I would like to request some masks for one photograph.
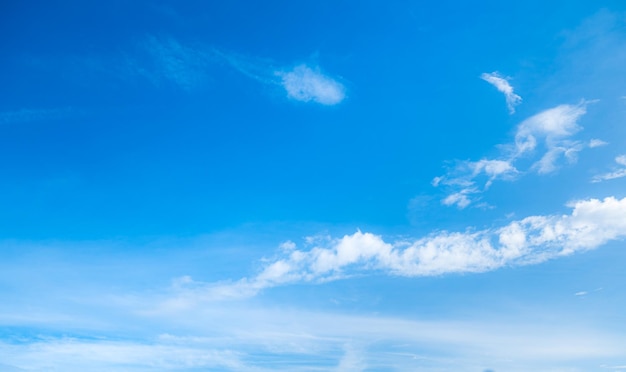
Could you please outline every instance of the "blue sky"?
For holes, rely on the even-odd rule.
[[[250,2],[110,2],[98,4],[73,1],[34,3],[10,1],[0,6],[0,359],[2,371],[278,371],[626,371],[626,249],[626,5],[619,1],[436,2],[394,1]]]

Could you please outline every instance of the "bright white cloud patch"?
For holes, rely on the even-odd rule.
[[[342,84],[323,74],[317,69],[312,69],[305,65],[300,65],[288,72],[277,72],[277,75],[281,77],[282,81],[281,83],[290,98],[300,101],[307,102],[311,101],[326,105],[335,105],[341,102],[345,97],[345,89]]]
[[[433,181],[434,186],[445,186],[448,190],[448,195],[441,201],[445,205],[455,205],[460,208],[465,208],[478,199],[476,195],[488,189],[495,180],[513,180],[524,173],[533,172],[540,174],[547,174],[555,171],[564,163],[573,163],[577,161],[578,153],[584,149],[601,146],[607,143],[597,139],[584,142],[571,138],[583,128],[577,123],[586,112],[586,101],[576,105],[563,104],[541,112],[521,122],[516,129],[513,142],[498,146],[501,153],[497,159],[482,159],[478,161],[463,161],[459,162],[443,176],[436,177]],[[524,169],[518,164],[532,160],[531,166]]]
[[[497,71],[492,73],[485,73],[481,74],[481,78],[494,86],[501,92],[505,95],[507,106],[512,115],[515,111],[515,107],[521,103],[522,99],[519,95],[515,94],[513,87],[509,84],[508,79],[502,77]]]
[[[594,183],[625,177],[626,175],[626,155],[620,155],[615,158],[615,162],[621,167],[617,167],[614,171],[594,176],[591,181]]]
[[[570,215],[531,216],[518,221],[514,221],[503,227],[471,232],[438,232],[422,238],[387,241],[377,234],[358,232],[338,239],[328,238],[319,240],[313,239],[306,249],[293,248],[280,251],[278,257],[269,261],[258,275],[228,284],[216,284],[203,287],[201,291],[206,299],[220,299],[250,296],[265,288],[297,282],[323,282],[370,271],[410,277],[429,276],[453,273],[475,273],[488,271],[507,266],[522,265],[542,262],[553,258],[599,247],[609,241],[626,237],[626,198],[619,200],[611,196],[603,200],[591,199],[571,203],[573,210]],[[175,300],[187,304],[190,297]],[[186,293],[197,299],[198,291]],[[171,304],[166,304],[165,308],[171,308]]]

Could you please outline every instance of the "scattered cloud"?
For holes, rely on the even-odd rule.
[[[164,304],[169,309],[187,306],[192,299],[199,296],[208,300],[219,300],[253,296],[263,289],[297,282],[325,282],[370,272],[409,277],[432,276],[454,273],[474,273],[490,271],[506,266],[533,264],[577,252],[596,248],[609,241],[626,237],[626,198],[619,200],[612,196],[603,200],[591,199],[574,202],[569,206],[573,209],[570,215],[531,216],[511,223],[503,227],[471,232],[437,232],[422,238],[385,241],[382,236],[360,231],[338,238],[313,239],[311,244],[305,244],[306,249],[298,249],[288,242],[288,250],[282,248],[276,257],[268,261],[258,275],[231,283],[202,284],[197,283],[181,291],[177,297]]]
[[[541,112],[523,121],[517,126],[513,142],[497,146],[500,150],[500,156],[495,159],[482,159],[478,161],[460,161],[443,176],[436,177],[433,181],[433,186],[444,186],[449,194],[441,201],[445,205],[454,205],[462,209],[479,199],[479,194],[487,190],[495,180],[511,181],[528,172],[543,174],[554,172],[564,163],[576,163],[579,152],[586,148],[599,147],[606,142],[596,139],[585,142],[571,138],[583,128],[578,123],[579,119],[585,114],[588,102],[584,101],[576,105],[563,104]],[[522,167],[530,160],[530,166]]]
[[[594,176],[591,181],[594,183],[625,177],[626,175],[626,155],[620,155],[615,158],[615,162],[621,167],[617,167],[614,171]]]
[[[322,73],[320,68],[301,64],[291,69],[276,68],[274,62],[230,53],[204,45],[199,45],[192,47],[184,45],[172,38],[163,38],[149,37],[143,45],[148,52],[154,63],[153,69],[139,68],[137,63],[133,63],[137,72],[158,85],[165,80],[185,90],[189,91],[205,83],[209,76],[209,69],[218,61],[222,61],[242,74],[263,84],[281,86],[286,92],[288,97],[297,101],[318,103],[324,105],[337,105],[345,99],[345,87],[336,80]]]
[[[518,95],[514,93],[514,88],[508,83],[508,78],[502,77],[497,71],[492,73],[485,73],[481,74],[481,79],[482,79],[496,87],[499,91],[505,95],[507,106],[510,114],[513,114],[515,111],[515,106],[519,105],[522,101],[522,98]]]
[[[599,139],[591,139],[588,144],[589,149],[590,148],[594,148],[609,145],[607,144],[609,143]]]
[[[289,98],[305,102],[313,101],[325,105],[336,105],[345,99],[345,90],[344,86],[335,80],[321,73],[319,68],[311,68],[305,65],[300,65],[287,72],[281,71],[275,72],[282,80],[281,84],[286,91]]]

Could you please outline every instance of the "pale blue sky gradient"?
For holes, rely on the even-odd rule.
[[[531,371],[626,371],[626,249],[626,5],[619,1],[438,2],[276,1],[92,3],[63,1],[42,3],[6,2],[0,9],[0,371]]]

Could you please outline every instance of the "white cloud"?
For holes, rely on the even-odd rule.
[[[313,101],[325,105],[335,105],[341,102],[345,97],[345,89],[342,84],[331,78],[321,73],[318,68],[312,69],[305,65],[299,65],[292,70],[287,72],[281,71],[275,73],[282,78],[282,85],[290,98],[300,101],[306,102]]]
[[[372,271],[407,277],[430,276],[454,273],[475,273],[488,271],[503,267],[543,262],[553,258],[599,247],[609,241],[626,237],[626,198],[619,200],[612,196],[603,200],[591,199],[576,202],[569,205],[574,209],[570,215],[531,216],[518,221],[514,221],[503,227],[471,232],[437,232],[421,238],[385,241],[382,236],[361,231],[335,239],[313,240],[313,244],[304,250],[293,248],[288,251],[281,250],[276,258],[269,261],[258,275],[231,283],[207,285],[201,290],[187,293],[196,298],[200,292],[205,299],[212,300],[252,296],[262,289],[298,282],[323,282]],[[184,296],[175,300],[184,302]]]
[[[515,157],[518,157],[528,152],[535,150],[538,144],[538,139],[542,140],[547,150],[545,154],[561,149],[570,148],[578,144],[564,140],[582,129],[578,124],[578,119],[586,113],[586,104],[582,103],[578,105],[560,105],[544,111],[525,120],[518,125],[515,135]]]
[[[185,90],[191,90],[202,85],[208,79],[209,71],[213,64],[219,61],[224,62],[242,74],[260,83],[268,85],[278,85],[285,89],[289,98],[304,102],[314,102],[325,105],[337,105],[345,99],[345,87],[336,80],[322,73],[319,67],[312,68],[304,64],[299,65],[290,70],[286,69],[276,69],[272,61],[225,52],[205,45],[198,45],[191,47],[180,43],[172,38],[162,38],[150,37],[145,42],[143,46],[151,56],[154,63],[152,68],[139,68],[136,62],[130,61],[137,73],[146,77],[157,85],[165,81],[172,83]]]
[[[541,112],[521,122],[516,129],[513,142],[498,146],[501,153],[497,159],[482,159],[478,161],[461,161],[444,176],[435,177],[432,183],[434,187],[441,186],[446,187],[448,194],[442,201],[444,205],[455,205],[462,209],[479,199],[476,195],[488,189],[495,180],[513,180],[527,172],[535,172],[539,174],[546,174],[556,171],[562,163],[576,163],[579,152],[588,147],[597,147],[605,144],[605,142],[595,139],[586,143],[570,138],[583,128],[577,122],[586,112],[587,101],[576,105],[563,104]],[[527,169],[519,169],[516,164],[528,159],[535,159]],[[479,188],[481,182],[483,188]]]
[[[470,205],[472,202],[468,196],[469,194],[477,192],[474,188],[467,188],[463,189],[459,192],[451,194],[442,200],[443,204],[448,206],[457,205],[461,209],[462,209]]]
[[[608,145],[608,142],[598,139],[591,139],[588,144],[589,149],[590,148],[594,148]]]
[[[606,173],[594,176],[592,179],[592,182],[595,183],[613,179],[621,178],[626,176],[626,155],[620,155],[615,158],[615,162],[622,167],[618,168],[611,172]]]
[[[521,103],[522,99],[519,95],[515,94],[513,87],[509,84],[508,79],[503,77],[497,72],[491,73],[485,73],[481,74],[481,78],[494,86],[501,92],[505,95],[507,106],[512,115],[515,111],[515,107]]]

